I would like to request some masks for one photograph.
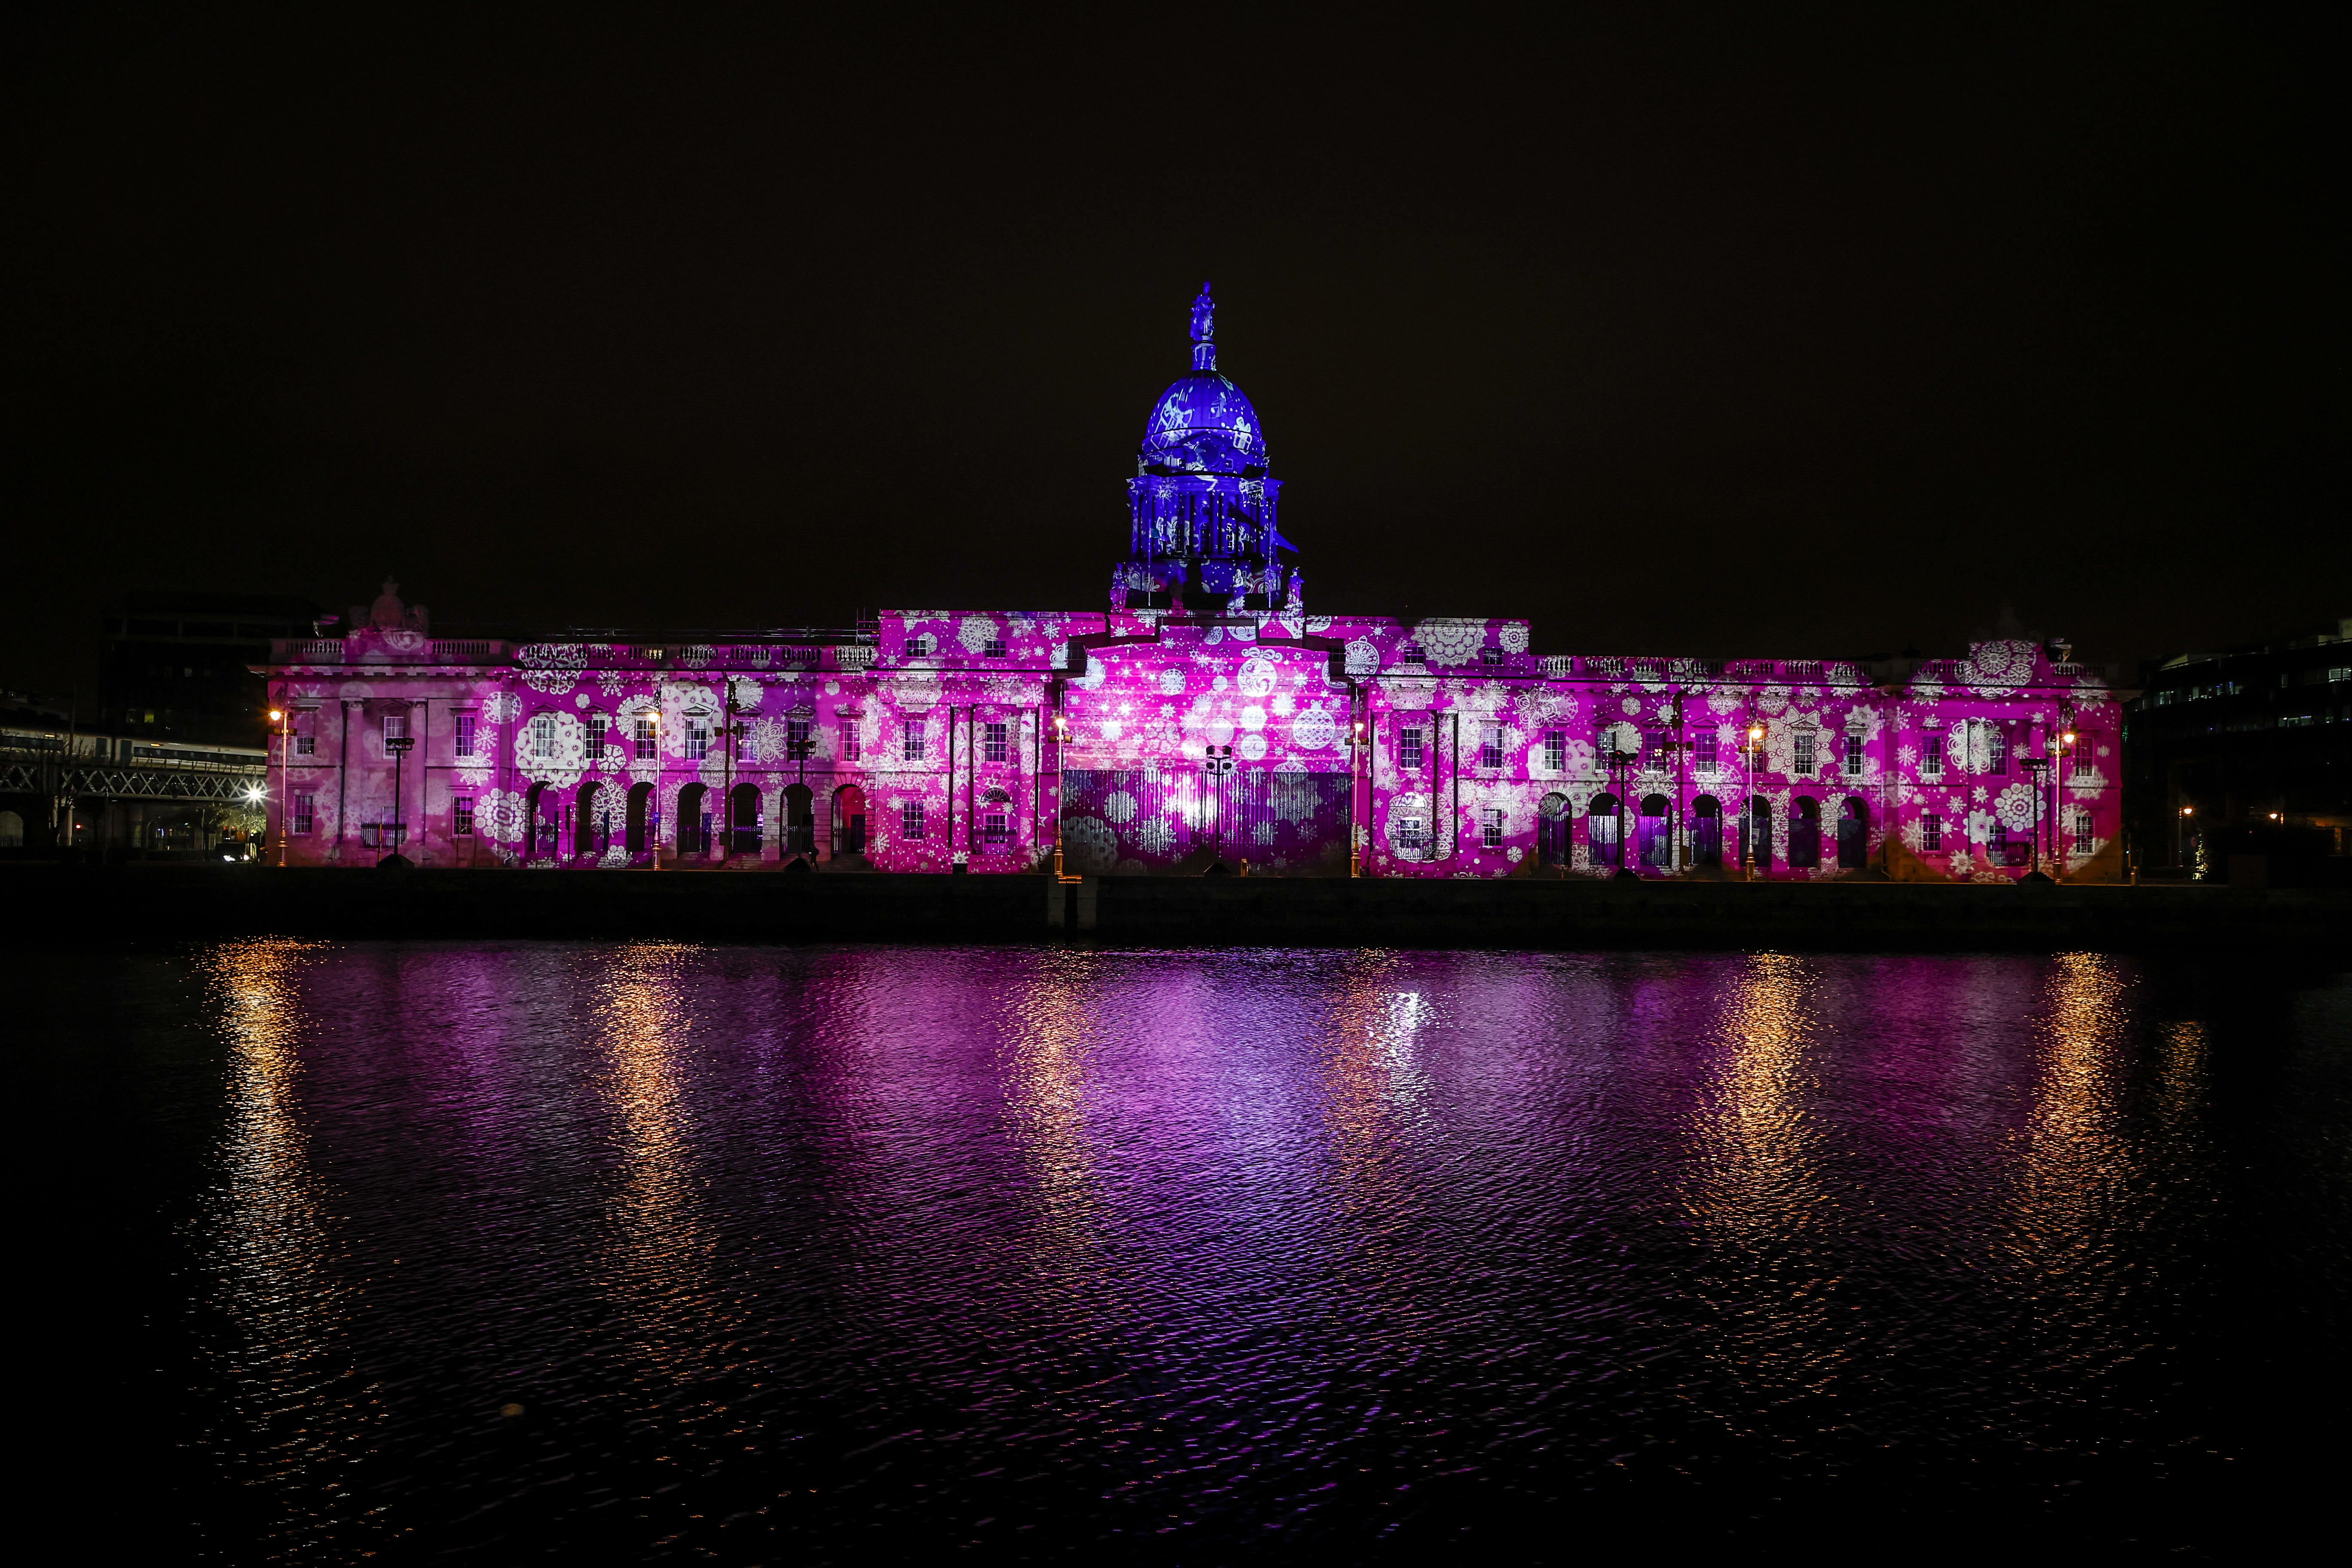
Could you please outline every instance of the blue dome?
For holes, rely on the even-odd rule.
[[[1265,437],[1253,405],[1234,382],[1211,367],[1184,375],[1164,392],[1152,409],[1138,459],[1145,471],[1262,477],[1267,467]]]

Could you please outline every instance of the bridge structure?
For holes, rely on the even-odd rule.
[[[239,749],[166,747],[102,737],[0,737],[0,847],[37,849],[46,847],[147,847],[157,818],[182,818],[191,807],[215,806],[258,810],[268,793],[265,752]],[[191,831],[189,848],[206,848]]]

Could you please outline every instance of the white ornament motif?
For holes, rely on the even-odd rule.
[[[1380,658],[1377,647],[1368,639],[1360,637],[1349,640],[1346,645],[1344,668],[1347,674],[1359,677],[1372,675],[1379,670]]]
[[[1337,737],[1337,724],[1332,716],[1323,710],[1316,709],[1300,715],[1291,724],[1291,737],[1294,747],[1300,751],[1318,752],[1330,748]]]
[[[1433,617],[1418,624],[1414,633],[1426,659],[1435,663],[1458,665],[1469,662],[1485,642],[1486,623],[1482,619],[1453,617]]]
[[[1272,692],[1276,681],[1276,671],[1271,661],[1255,658],[1244,661],[1235,684],[1236,689],[1244,696],[1263,697]]]
[[[1529,646],[1529,631],[1528,626],[1522,623],[1511,623],[1502,627],[1497,635],[1500,645],[1507,653],[1524,654]]]

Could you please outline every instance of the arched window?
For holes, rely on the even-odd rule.
[[[609,841],[609,826],[596,808],[600,789],[599,781],[588,780],[579,786],[575,799],[572,853],[581,856],[600,854]],[[605,812],[609,813],[609,796]]]
[[[1837,860],[1841,869],[1859,869],[1866,867],[1868,851],[1868,819],[1866,804],[1858,796],[1847,796],[1843,802],[1837,826]]]
[[[709,847],[710,822],[707,786],[694,782],[682,787],[678,795],[676,851],[681,855],[707,852]]]
[[[1612,793],[1603,792],[1593,796],[1588,809],[1587,830],[1591,863],[1596,866],[1622,867],[1622,807],[1619,799]]]
[[[782,801],[783,822],[781,845],[786,858],[814,854],[814,792],[806,785],[796,783],[784,788]]]
[[[630,786],[626,799],[626,813],[625,821],[625,848],[631,856],[646,854],[649,842],[657,841],[657,822],[652,816],[653,784],[642,782]]]
[[[1769,801],[1758,795],[1751,798],[1740,822],[1740,851],[1742,863],[1760,869],[1769,868],[1772,858],[1772,819]]]
[[[1821,813],[1819,802],[1810,797],[1800,796],[1791,803],[1789,841],[1788,862],[1792,868],[1816,868],[1821,864]]]
[[[730,794],[730,849],[737,853],[757,853],[762,842],[762,814],[759,789],[754,784],[736,784]]]
[[[1664,795],[1653,793],[1642,799],[1638,825],[1638,859],[1643,868],[1660,871],[1671,869],[1673,841],[1670,830],[1669,802]]]
[[[0,847],[18,848],[23,847],[25,840],[24,819],[18,813],[12,811],[0,811]]]
[[[984,853],[1003,854],[1011,848],[1011,795],[1002,786],[992,786],[983,793],[981,806],[981,847]]]
[[[1692,804],[1692,836],[1693,865],[1702,867],[1721,867],[1723,853],[1723,831],[1722,810],[1719,801],[1712,795],[1701,795]]]
[[[857,785],[844,785],[835,793],[832,821],[834,835],[833,853],[835,857],[861,856],[865,853],[866,830],[866,802],[863,791]]]
[[[1543,797],[1538,807],[1538,847],[1539,866],[1547,868],[1564,868],[1570,864],[1571,803],[1566,794],[1552,792]]]

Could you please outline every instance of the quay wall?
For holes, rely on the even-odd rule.
[[[1121,945],[1260,944],[1499,949],[1670,948],[1881,951],[2137,951],[2352,952],[2352,889],[2211,886],[1344,879],[1109,877],[1059,883],[1048,877],[888,874],[782,876],[670,871],[616,874],[559,870],[487,877],[460,870],[24,864],[0,867],[0,918],[11,941],[28,945],[194,941],[248,936],[436,940],[662,939],[762,942],[1069,942]]]

